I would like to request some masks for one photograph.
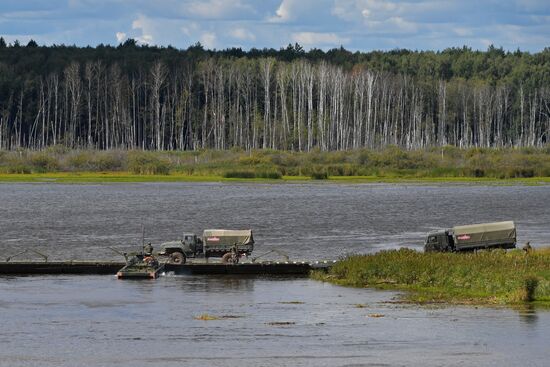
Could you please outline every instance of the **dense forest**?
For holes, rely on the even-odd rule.
[[[510,52],[490,46],[487,51],[476,51],[469,48],[450,48],[440,52],[399,50],[354,53],[341,48],[325,51],[314,49],[306,52],[298,43],[281,49],[250,49],[205,50],[199,43],[181,51],[171,47],[141,46],[131,39],[116,47],[101,45],[96,47],[40,46],[31,40],[27,45],[8,44],[0,38],[0,149],[40,149],[52,145],[64,145],[70,148],[180,150],[243,148],[308,151],[318,149],[323,151],[362,148],[377,149],[392,145],[408,149],[450,145],[461,147],[509,147],[546,145],[550,137],[550,47],[538,53]]]

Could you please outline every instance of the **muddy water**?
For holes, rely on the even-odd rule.
[[[392,303],[396,293],[338,287],[302,278],[166,276],[154,281],[120,281],[110,276],[47,276],[39,277],[0,277],[0,366],[355,366],[362,365],[393,366],[492,366],[548,366],[548,339],[550,335],[550,311],[459,307],[428,308]],[[146,239],[154,243],[178,237],[183,230],[198,232],[207,227],[254,228],[258,254],[275,247],[295,258],[313,259],[334,258],[345,254],[405,246],[419,248],[426,230],[473,222],[515,219],[520,242],[530,240],[535,246],[550,242],[550,186],[527,187],[364,185],[133,184],[105,185],[4,184],[0,186],[0,244],[3,254],[13,254],[25,249],[37,249],[53,258],[120,258],[104,247],[111,246],[121,250],[136,250],[142,222],[146,227]],[[204,313],[221,319],[204,321],[194,319]]]
[[[0,337],[0,366],[256,366],[354,366],[365,365],[388,366],[524,366],[547,366],[550,313],[542,311],[464,307],[426,308],[388,303],[395,293],[338,287],[306,279],[284,279],[213,277],[164,277],[154,281],[122,281],[109,276],[78,277],[38,277],[0,278],[0,315],[2,326]],[[221,319],[204,321],[194,319],[205,313]]]
[[[529,239],[534,246],[550,243],[550,186],[511,186],[447,185],[438,186],[396,185],[280,184],[238,184],[153,183],[149,184],[81,185],[39,184],[0,184],[0,245],[5,253],[13,254],[27,248],[39,250],[52,258],[63,259],[121,258],[116,253],[104,248],[108,246],[125,251],[136,249],[141,240],[141,224],[145,227],[145,239],[154,243],[180,238],[183,231],[199,233],[205,228],[253,228],[257,245],[255,253],[260,254],[274,248],[281,250],[298,259],[333,259],[349,253],[362,253],[404,246],[420,248],[426,232],[433,229],[478,222],[506,220],[515,220],[518,227],[518,239],[521,244]]]

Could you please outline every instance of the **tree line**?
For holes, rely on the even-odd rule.
[[[392,145],[410,149],[449,145],[464,147],[495,147],[540,146],[547,144],[550,132],[550,48],[537,53],[509,52],[490,46],[487,51],[475,51],[466,47],[448,49],[440,52],[399,50],[383,52],[353,53],[342,48],[326,51],[314,49],[307,52],[298,44],[277,50],[269,49],[244,51],[240,49],[206,50],[198,43],[185,50],[137,45],[132,39],[116,47],[39,46],[32,40],[24,47],[17,42],[8,45],[0,38],[0,149],[39,149],[60,144],[73,148],[174,150],[221,149],[272,149],[306,151],[317,149],[324,151],[362,148],[377,149]]]

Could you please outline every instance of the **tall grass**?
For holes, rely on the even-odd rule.
[[[499,250],[463,254],[445,253],[422,253],[408,249],[384,251],[370,255],[357,255],[351,256],[335,264],[328,273],[313,273],[315,278],[342,285],[360,287],[375,287],[391,289],[411,290],[409,297],[416,302],[436,301],[510,304],[536,301],[550,304],[550,249],[539,249],[528,253],[518,250],[509,251]]]
[[[377,150],[360,149],[356,150],[327,152],[316,150],[308,152],[294,152],[270,150],[260,150],[244,151],[236,149],[224,151],[209,150],[152,152],[115,150],[111,151],[79,150],[69,150],[65,148],[53,147],[41,152],[25,150],[0,152],[0,173],[31,173],[62,172],[107,172],[128,171],[138,174],[165,174],[176,172],[188,175],[219,176],[242,178],[265,178],[276,179],[280,176],[302,176],[320,179],[342,176],[365,176],[387,178],[422,178],[461,177],[502,179],[515,178],[550,177],[550,146],[542,148],[529,148],[483,149],[479,148],[463,149],[448,146],[414,151],[408,151],[393,147]]]
[[[170,170],[170,166],[168,161],[159,156],[152,152],[137,152],[133,151],[128,156],[128,170],[135,174],[148,175],[165,175],[169,174]]]

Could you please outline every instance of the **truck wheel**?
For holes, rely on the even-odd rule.
[[[221,259],[221,262],[225,264],[233,263],[232,255],[233,254],[228,252],[223,255]]]
[[[186,258],[184,254],[180,252],[174,252],[170,255],[169,259],[169,263],[175,265],[182,265],[186,263]]]

